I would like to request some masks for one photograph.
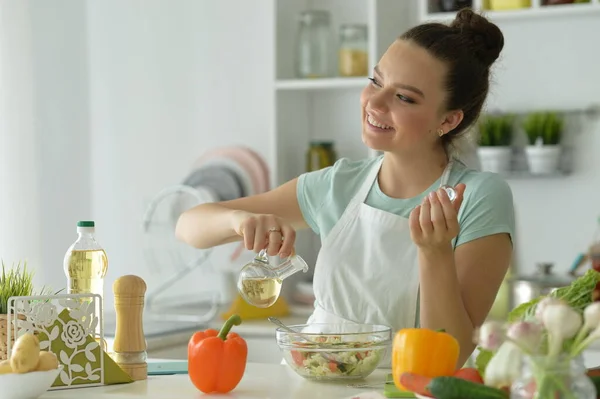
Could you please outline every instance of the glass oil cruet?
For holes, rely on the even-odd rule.
[[[302,258],[294,253],[294,252],[281,263],[276,266],[270,264],[266,250],[262,250],[255,256],[253,260],[244,266],[240,272],[238,279],[237,286],[239,292],[245,301],[254,306],[261,308],[267,308],[273,305],[279,297],[281,290],[283,280],[299,271],[306,273],[308,270],[308,265]]]

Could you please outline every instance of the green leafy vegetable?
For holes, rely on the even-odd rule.
[[[486,369],[487,365],[492,358],[494,354],[494,352],[480,348],[480,350],[477,357],[476,356],[475,365],[477,369],[483,377]]]

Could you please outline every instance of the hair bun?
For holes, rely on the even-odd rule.
[[[469,36],[469,42],[475,55],[485,64],[491,66],[495,60],[499,57],[501,51],[504,45],[504,38],[500,29],[494,24],[490,22],[484,17],[474,12],[468,8],[464,8],[459,11],[450,26],[452,28],[458,29],[462,35]]]

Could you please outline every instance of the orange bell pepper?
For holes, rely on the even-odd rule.
[[[236,387],[244,375],[247,359],[247,342],[237,334],[230,331],[233,325],[241,325],[241,319],[239,315],[232,315],[224,324],[218,333],[214,328],[194,333],[188,344],[188,374],[191,381],[197,389],[205,393],[228,393]]]
[[[399,330],[394,337],[392,356],[392,374],[396,387],[401,390],[409,390],[401,384],[400,379],[403,373],[409,373],[424,377],[452,376],[455,372],[459,355],[459,343],[453,336],[443,331],[437,331],[421,328],[409,328]]]

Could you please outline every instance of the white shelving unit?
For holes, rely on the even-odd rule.
[[[305,154],[311,140],[330,140],[334,142],[338,156],[356,159],[376,154],[364,146],[361,139],[360,103],[360,92],[368,83],[367,76],[347,78],[334,76],[320,79],[299,79],[295,77],[295,49],[298,30],[298,16],[304,10],[326,10],[331,13],[333,34],[337,40],[340,25],[346,23],[362,23],[368,26],[369,67],[373,68],[380,57],[397,36],[410,27],[420,22],[438,20],[446,23],[455,17],[456,12],[439,12],[439,0],[272,0],[274,17],[274,64],[273,95],[274,119],[272,123],[273,150],[272,157],[275,162],[272,178],[273,185],[281,184],[305,171]],[[545,18],[575,15],[600,15],[600,0],[592,0],[588,3],[542,6],[542,0],[532,0],[530,8],[496,11],[489,10],[488,0],[473,0],[473,7],[477,10],[483,10],[488,17],[494,20],[522,20],[528,18]],[[332,62],[337,66],[337,52],[335,46],[331,51]]]
[[[334,76],[320,79],[299,79],[295,77],[295,48],[299,25],[298,16],[304,10],[328,10],[331,15],[331,26],[337,43],[340,25],[346,23],[366,24],[368,28],[369,69],[373,68],[390,43],[406,29],[417,22],[416,2],[410,1],[385,0],[276,0],[275,53],[275,74],[273,87],[276,110],[273,135],[275,139],[274,156],[277,164],[273,184],[280,184],[305,172],[305,154],[311,140],[333,140],[338,157],[360,158],[374,154],[363,145],[361,137],[360,93],[368,83],[368,76],[347,78]],[[337,66],[337,46],[331,52],[331,62]]]
[[[595,14],[600,15],[600,0],[591,0],[586,3],[579,3],[552,5],[542,5],[542,0],[531,0],[531,6],[526,8],[499,10],[491,10],[489,4],[489,0],[473,0],[473,9],[484,12],[487,17],[494,21],[502,20],[523,19],[531,19],[557,17],[572,15],[586,15]],[[420,21],[447,21],[452,20],[455,16],[457,12],[440,12],[437,0],[423,0],[419,5],[419,17]]]
[[[327,90],[334,89],[357,88],[363,88],[365,84],[365,77],[332,77],[334,78],[310,79],[282,79],[276,81],[276,90]]]

